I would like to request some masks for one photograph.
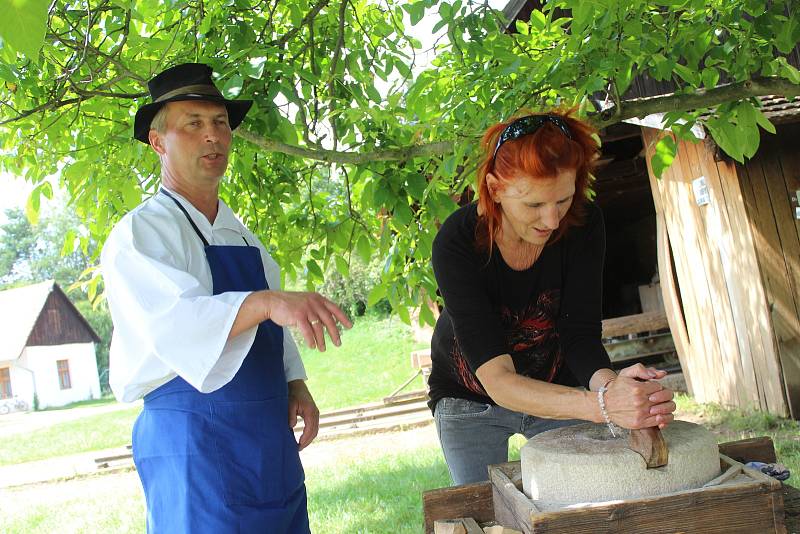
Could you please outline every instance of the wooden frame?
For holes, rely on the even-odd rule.
[[[436,520],[452,518],[471,517],[481,524],[496,524],[491,481],[432,490],[423,493],[424,532],[432,534]],[[753,461],[772,463],[777,461],[773,443],[769,437],[759,437],[718,444],[720,453],[740,462]],[[800,532],[800,490],[788,485],[781,485],[784,505],[785,523],[790,532]]]
[[[780,482],[758,471],[746,467],[725,455],[719,455],[724,474],[713,481],[716,485],[650,497],[607,502],[589,506],[546,512],[538,510],[532,500],[523,494],[520,461],[489,466],[489,473],[493,488],[493,503],[496,521],[500,524],[531,534],[555,533],[594,534],[598,532],[627,532],[660,534],[667,532],[719,532],[749,534],[754,532],[786,534],[783,513],[783,502]]]

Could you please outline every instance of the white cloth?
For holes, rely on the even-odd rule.
[[[111,232],[102,250],[101,265],[106,294],[114,326],[110,350],[110,386],[119,401],[128,402],[140,398],[178,375],[201,392],[211,392],[227,384],[239,369],[255,338],[255,327],[228,341],[227,338],[240,306],[250,292],[228,292],[213,296],[212,278],[202,242],[174,201],[163,194],[157,194],[123,217]],[[170,191],[185,209],[210,245],[250,245],[259,247],[269,289],[281,289],[279,268],[256,237],[236,218],[231,209],[220,200],[217,216],[213,224],[184,198]],[[307,378],[297,347],[288,329],[284,328],[284,365],[287,381]]]

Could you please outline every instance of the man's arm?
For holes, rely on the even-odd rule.
[[[299,329],[311,349],[316,348],[322,352],[326,350],[324,333],[326,329],[335,346],[340,346],[341,342],[337,321],[348,329],[353,324],[337,305],[317,293],[303,292],[292,292],[264,290],[251,293],[243,302],[229,333],[228,340],[270,319],[280,326],[293,326]]]
[[[345,314],[332,302],[316,293],[290,292],[265,290],[252,293],[243,301],[229,334],[229,339],[269,319],[281,326],[295,326],[301,331],[309,347],[325,351],[324,329],[326,329],[336,347],[341,344],[337,321],[347,328],[351,328],[352,324]],[[304,428],[298,443],[300,451],[309,445],[317,435],[319,427],[319,411],[311,394],[308,389],[304,380],[289,380],[288,385],[289,402],[288,421],[290,428],[295,428],[298,416],[303,418]]]

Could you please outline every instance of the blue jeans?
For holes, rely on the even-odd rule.
[[[498,406],[459,398],[445,397],[436,404],[434,417],[439,439],[451,477],[455,485],[484,481],[488,479],[487,465],[508,462],[508,441],[511,436],[518,433],[529,439],[538,433],[557,428],[584,422],[576,419],[566,420],[556,420],[536,417],[517,412]]]

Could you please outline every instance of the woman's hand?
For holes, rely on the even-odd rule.
[[[636,364],[622,370],[617,377],[608,384],[608,389],[605,394],[605,403],[607,412],[612,422],[624,428],[633,429],[644,428],[656,426],[663,428],[674,419],[673,413],[676,407],[673,401],[673,392],[669,389],[664,387],[655,380],[665,376],[667,372],[645,367],[641,364]]]

